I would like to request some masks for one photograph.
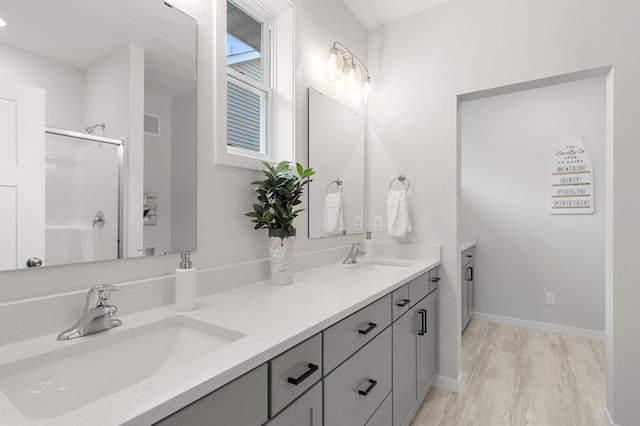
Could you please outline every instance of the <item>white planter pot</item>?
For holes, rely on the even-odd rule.
[[[275,285],[287,285],[292,284],[293,280],[292,260],[295,247],[295,234],[285,238],[280,236],[282,230],[269,229],[270,242],[270,246],[269,250],[270,258],[271,283]]]

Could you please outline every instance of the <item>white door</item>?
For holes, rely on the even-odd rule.
[[[36,257],[44,261],[45,251],[44,237],[45,225],[45,172],[44,161],[45,95],[44,90],[22,84],[0,81],[0,270],[25,268],[28,258]]]

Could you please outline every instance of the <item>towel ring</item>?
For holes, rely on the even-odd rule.
[[[338,193],[342,193],[343,189],[343,183],[342,179],[339,178],[333,181],[332,181],[327,185],[326,192],[329,193],[329,188],[330,190],[331,186],[335,184],[339,189]]]
[[[406,184],[405,191],[408,191],[410,187],[410,182],[408,178],[406,178],[406,176],[402,174],[400,174],[400,175],[392,180],[389,185],[389,190],[391,190],[392,186],[395,181],[398,181]]]

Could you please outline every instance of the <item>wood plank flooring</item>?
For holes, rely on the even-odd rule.
[[[604,425],[605,389],[605,344],[601,341],[487,322],[472,319],[462,337],[462,350],[463,390],[460,395],[432,387],[412,422],[411,426],[574,426]]]

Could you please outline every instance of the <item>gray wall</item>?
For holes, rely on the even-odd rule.
[[[461,179],[460,228],[463,233],[476,233],[479,243],[474,271],[475,285],[475,307],[477,312],[604,332],[605,326],[604,244],[605,218],[605,77],[601,77],[463,102],[460,107],[461,129]],[[555,152],[562,138],[572,133],[581,136],[594,164],[594,213],[590,215],[551,215],[548,208],[549,188],[549,172]],[[545,292],[555,292],[556,305],[545,305]]]

